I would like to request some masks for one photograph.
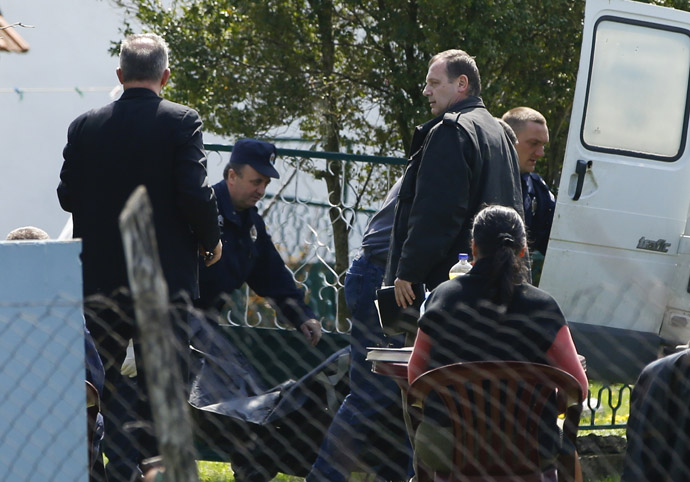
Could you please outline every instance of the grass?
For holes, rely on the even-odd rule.
[[[234,481],[234,475],[230,465],[231,464],[219,462],[200,461],[197,463],[199,474],[200,482],[219,482]]]
[[[594,425],[603,425],[622,424],[626,424],[628,420],[630,411],[630,403],[631,387],[620,384],[616,384],[608,386],[603,385],[597,382],[591,382],[589,387],[591,400],[591,408],[586,399],[580,423],[582,425],[591,424],[591,413],[589,408],[594,409]],[[612,435],[625,436],[625,428],[620,429],[612,429],[580,430],[579,435],[586,435],[592,433],[599,435]]]
[[[199,470],[199,477],[201,482],[234,482],[234,475],[229,463],[202,461],[197,462]],[[305,478],[283,474],[278,474],[273,480],[273,482],[303,482]],[[353,474],[350,478],[350,482],[362,482],[369,479],[363,474]]]
[[[229,463],[198,461],[200,482],[234,482],[234,476]],[[278,474],[273,480],[273,482],[303,482],[304,478],[282,474]],[[620,476],[611,476],[596,482],[620,482]],[[353,482],[366,479],[358,476],[354,473],[350,480]]]
[[[198,461],[197,465],[199,470],[199,478],[201,482],[235,482],[234,474],[229,463],[204,461]],[[303,482],[305,478],[282,474],[279,474],[272,480],[276,482]]]

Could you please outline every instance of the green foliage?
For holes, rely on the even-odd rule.
[[[234,474],[229,463],[204,461],[198,461],[197,463],[200,482],[229,482],[234,481]]]
[[[447,48],[462,48],[476,57],[483,80],[485,101],[495,116],[516,105],[529,105],[543,112],[551,124],[552,138],[548,161],[540,166],[549,182],[557,175],[564,146],[578,62],[584,2],[577,0],[472,0],[460,3],[454,0],[269,0],[261,2],[234,0],[179,0],[166,9],[159,0],[122,0],[145,30],[156,31],[165,37],[172,49],[172,85],[166,95],[199,109],[210,131],[233,136],[261,135],[287,125],[299,126],[304,136],[319,141],[326,150],[338,150],[345,144],[354,150],[386,155],[401,155],[410,145],[412,127],[431,117],[422,92],[429,57]]]
[[[235,478],[231,468],[231,465],[227,463],[217,462],[199,461],[198,464],[200,482],[234,482]],[[305,478],[284,474],[278,474],[271,482],[303,482]],[[360,473],[353,473],[349,480],[352,482],[363,482],[367,480],[371,480],[367,475]]]

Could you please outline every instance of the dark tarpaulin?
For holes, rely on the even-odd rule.
[[[203,329],[197,328],[193,343],[192,382],[189,400],[196,425],[197,443],[202,459],[230,461],[238,482],[263,482],[271,480],[277,472],[305,477],[314,461],[332,419],[349,390],[349,347],[339,350],[298,380],[290,379],[268,388],[250,361],[229,340],[218,327],[202,321]]]

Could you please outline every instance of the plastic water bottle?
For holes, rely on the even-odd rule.
[[[458,253],[458,262],[454,265],[453,265],[449,271],[449,278],[452,279],[458,276],[466,274],[473,267],[469,262],[469,258],[468,254],[464,253]]]

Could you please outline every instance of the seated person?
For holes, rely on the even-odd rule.
[[[424,312],[418,323],[419,327],[408,369],[408,376],[410,383],[427,370],[454,363],[498,360],[531,362],[551,365],[570,373],[578,380],[586,397],[588,381],[578,357],[567,323],[556,301],[549,294],[525,282],[526,273],[522,259],[527,249],[524,221],[513,208],[494,205],[481,210],[475,217],[472,230],[472,252],[475,264],[467,274],[442,283],[430,295],[426,301]],[[450,472],[452,452],[452,435],[448,434],[444,445],[439,426],[446,426],[438,414],[424,413],[425,418],[415,435],[415,442],[433,431],[432,443],[415,443],[415,449],[420,459],[429,467],[440,472]],[[553,429],[540,442],[544,480],[556,480],[554,461],[561,447],[555,412],[545,416],[544,425]],[[574,447],[562,448],[572,453]]]
[[[643,369],[632,391],[630,415],[627,426],[627,446],[621,482],[646,481],[671,481],[690,480],[690,348],[681,352],[667,356],[653,362]]]

